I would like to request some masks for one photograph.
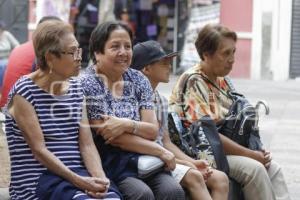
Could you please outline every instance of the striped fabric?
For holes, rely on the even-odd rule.
[[[18,94],[25,98],[28,102],[32,104],[38,117],[40,125],[43,131],[46,147],[68,167],[71,169],[83,169],[83,164],[79,150],[78,139],[78,133],[81,116],[83,97],[82,91],[80,85],[74,80],[70,79],[70,87],[68,93],[64,95],[56,96],[51,95],[40,88],[28,77],[22,77],[15,85],[10,93],[9,100],[15,95]],[[18,199],[37,199],[35,192],[39,176],[46,170],[34,157],[29,147],[25,141],[16,123],[6,110],[6,131],[11,161],[11,177],[10,194],[12,200]]]
[[[89,197],[89,196],[81,191],[77,191],[72,200],[94,200],[94,198]],[[104,198],[102,199],[109,200],[120,200],[120,197],[114,192],[107,192]]]

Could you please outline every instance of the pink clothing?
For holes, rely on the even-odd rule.
[[[14,49],[13,50],[10,55],[5,73],[4,75],[2,87],[2,94],[0,103],[0,107],[2,107],[6,105],[7,99],[8,94],[11,88],[18,79],[22,76],[31,73],[33,69],[32,70],[35,57],[35,55],[32,41],[29,41],[23,44],[22,44]]]

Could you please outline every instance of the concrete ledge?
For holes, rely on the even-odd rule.
[[[7,188],[0,188],[0,199],[3,200],[9,200],[10,199],[9,194],[9,189]]]

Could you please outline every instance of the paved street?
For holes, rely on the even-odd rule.
[[[263,99],[267,101],[270,107],[271,111],[269,116],[261,116],[260,127],[261,132],[265,146],[272,151],[273,159],[280,163],[283,169],[288,185],[292,199],[296,200],[300,199],[300,131],[300,81],[286,81],[282,82],[246,80],[234,80],[234,83],[238,91],[245,94],[253,103],[260,99]],[[8,175],[5,167],[2,162],[8,159],[3,157],[4,144],[0,137],[0,160],[1,166],[0,170],[0,200],[4,199],[6,189],[1,188],[7,184],[7,179]],[[158,89],[167,97],[168,97],[177,77],[172,77],[170,84],[161,84]]]
[[[262,99],[268,102],[270,109],[270,114],[267,116],[261,115],[260,120],[260,129],[264,144],[265,144],[266,148],[271,150],[273,158],[277,162],[282,166],[292,199],[295,200],[299,200],[300,198],[300,133],[300,81],[284,81],[280,82],[268,81],[244,80],[233,80],[236,89],[250,99],[251,102],[256,103],[256,101]],[[172,77],[169,84],[162,84],[159,86],[159,90],[168,97],[171,91],[176,79],[176,77]]]

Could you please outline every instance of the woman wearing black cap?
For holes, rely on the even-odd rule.
[[[132,56],[132,31],[125,25],[118,22],[106,22],[97,26],[93,32],[90,39],[90,55],[94,62],[94,66],[89,67],[82,76],[81,79],[84,92],[87,97],[87,106],[89,121],[93,126],[94,140],[98,149],[101,154],[102,163],[108,177],[115,182],[118,186],[125,199],[184,199],[184,192],[181,187],[172,177],[169,172],[161,172],[154,175],[151,178],[142,180],[137,177],[137,160],[140,154],[147,154],[147,145],[156,146],[156,156],[161,158],[165,162],[167,170],[173,170],[175,167],[175,159],[173,154],[153,141],[157,138],[158,128],[152,98],[153,93],[149,82],[145,76],[140,72],[129,68]]]

